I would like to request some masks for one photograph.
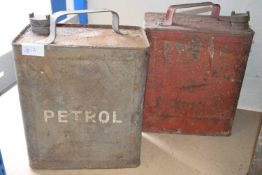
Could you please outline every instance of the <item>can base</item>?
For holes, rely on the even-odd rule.
[[[233,119],[208,119],[188,118],[190,119],[173,118],[171,122],[159,122],[155,123],[151,120],[143,123],[143,130],[144,132],[167,133],[188,134],[200,135],[207,136],[229,136],[231,135],[231,131]]]
[[[68,161],[38,161],[30,162],[30,167],[33,169],[48,169],[52,170],[73,169],[111,169],[130,168],[135,168],[139,166],[140,164],[140,159],[135,159],[137,160],[120,160],[116,162],[111,161],[107,161],[101,162],[102,161],[97,162],[93,161]]]

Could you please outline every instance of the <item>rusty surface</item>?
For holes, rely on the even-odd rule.
[[[35,16],[35,14],[34,13],[30,13],[29,16],[30,23],[32,32],[33,32],[40,35],[48,35],[50,32],[50,15],[42,16]]]
[[[124,33],[127,33],[127,35],[123,35],[117,34],[113,31],[111,26],[94,26],[90,25],[89,27],[82,27],[79,25],[69,24],[64,25],[60,25],[57,28],[57,37],[54,44],[57,46],[71,46],[78,45],[76,46],[95,47],[120,48],[143,48],[147,47],[147,43],[144,42],[145,37],[144,34],[139,27],[126,27],[122,26],[121,29]],[[26,43],[36,43],[46,38],[46,36],[38,35],[32,32],[31,28],[29,26],[23,35],[17,40],[17,44]]]
[[[177,14],[175,15],[176,19],[176,21],[174,25],[169,25],[168,27],[165,23],[166,19],[166,14],[164,13],[152,13],[150,12],[145,14],[145,22],[146,20],[145,27],[148,29],[154,29],[164,31],[177,31],[205,33],[229,34],[236,35],[248,35],[253,32],[249,27],[245,30],[238,30],[236,29],[232,30],[232,27],[230,21],[230,17],[228,16],[223,16],[219,17],[219,20],[216,20],[216,18],[212,18],[209,16],[194,15],[188,14]]]
[[[250,14],[249,11],[245,13],[236,13],[234,10],[231,14],[230,19],[231,24],[233,29],[240,30],[247,30],[249,27]]]
[[[135,167],[139,165],[140,161],[141,128],[144,90],[147,67],[147,53],[148,43],[141,29],[129,27],[127,36],[120,36],[109,29],[103,29],[99,26],[93,26],[89,29],[71,25],[58,28],[58,35],[55,44],[45,45],[45,57],[27,56],[21,54],[21,43],[35,42],[43,37],[32,33],[28,27],[16,39],[13,43],[13,47],[16,63],[18,85],[25,130],[31,167],[35,168],[54,169],[97,168],[114,168]],[[107,36],[100,34],[104,32]]]
[[[262,175],[262,124],[260,130],[258,137],[257,138],[256,144],[253,155],[251,162],[250,167],[248,174],[249,175]]]
[[[150,44],[150,52],[149,67],[146,88],[144,109],[143,130],[155,132],[172,132],[207,135],[229,135],[230,133],[242,83],[248,58],[253,36],[252,30],[242,31],[230,31],[228,22],[229,18],[223,17],[218,21],[204,17],[198,16],[192,19],[187,16],[184,20],[182,16],[176,20],[186,25],[166,26],[161,25],[165,15],[157,13],[150,13],[146,15],[146,31]],[[188,25],[189,23],[191,27],[184,27]]]

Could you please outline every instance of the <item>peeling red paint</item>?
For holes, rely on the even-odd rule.
[[[242,32],[234,33],[225,25],[230,25],[229,21],[219,22],[226,28],[224,33],[222,32],[223,26],[219,30],[219,32],[212,31],[190,30],[183,30],[174,26],[168,27],[166,29],[162,26],[158,28],[155,26],[154,20],[163,18],[164,14],[155,14],[151,13],[146,16],[146,31],[150,44],[150,55],[145,97],[143,127],[143,131],[162,132],[172,132],[207,135],[229,135],[230,133],[236,109],[246,65],[253,36],[253,30]],[[150,27],[151,23],[154,23],[154,27]],[[212,25],[209,20],[208,25]]]

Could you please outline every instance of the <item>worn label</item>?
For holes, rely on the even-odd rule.
[[[53,121],[55,121],[59,123],[66,123],[74,121],[82,121],[88,123],[99,123],[104,124],[111,123],[118,124],[122,123],[122,119],[121,121],[118,117],[117,119],[117,113],[116,111],[110,112],[104,110],[99,112],[89,111],[76,111],[70,110],[72,111],[62,110],[55,111],[49,110],[44,110],[43,113],[43,118],[46,124],[47,123]]]
[[[42,44],[35,44],[27,43],[23,43],[22,46],[22,55],[37,56],[43,56],[45,55],[44,50],[44,45]]]

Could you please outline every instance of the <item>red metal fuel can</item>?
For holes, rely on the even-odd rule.
[[[171,132],[206,135],[228,135],[230,134],[244,75],[249,53],[251,46],[254,33],[249,27],[248,23],[249,19],[249,12],[245,13],[238,13],[232,12],[231,16],[219,16],[220,6],[209,2],[199,3],[175,5],[169,7],[167,13],[145,13],[146,32],[150,43],[150,52],[149,67],[146,86],[144,109],[143,130],[154,132]],[[176,10],[183,8],[190,8],[192,12],[202,11],[199,7],[203,9],[212,11],[211,15],[201,15],[182,12],[177,14]]]

